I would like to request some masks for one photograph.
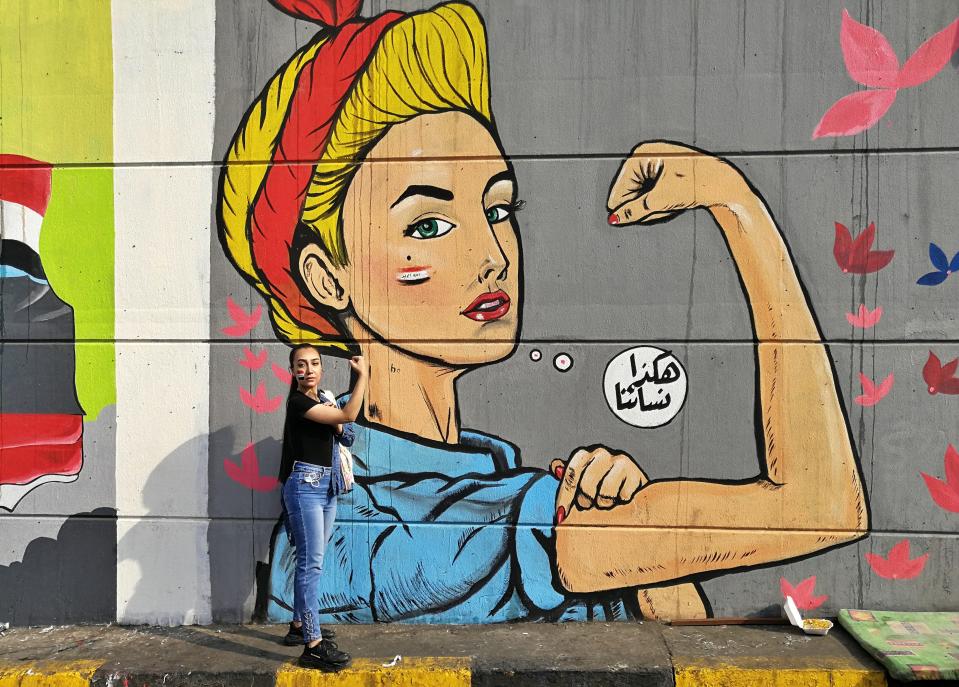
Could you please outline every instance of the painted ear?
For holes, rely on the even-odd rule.
[[[348,307],[350,300],[346,286],[348,282],[345,268],[334,265],[325,250],[315,243],[311,243],[301,251],[298,264],[301,278],[313,299],[322,305],[337,311],[343,311]]]

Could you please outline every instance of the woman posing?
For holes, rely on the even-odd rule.
[[[288,534],[295,546],[294,591],[294,618],[287,636],[287,643],[302,642],[305,646],[299,662],[302,666],[336,671],[350,664],[350,656],[339,650],[333,641],[334,633],[320,627],[321,609],[318,598],[325,551],[335,522],[337,499],[343,488],[337,444],[350,445],[354,434],[349,425],[358,415],[366,387],[368,369],[361,357],[351,358],[350,365],[357,378],[350,398],[342,408],[318,396],[318,385],[322,376],[322,357],[311,344],[299,344],[290,351],[290,366],[294,379],[287,405],[281,472],[284,518]]]
[[[648,481],[631,456],[601,447],[582,448],[547,471],[522,467],[517,448],[496,437],[460,427],[456,383],[469,370],[505,359],[516,350],[523,306],[517,180],[499,141],[490,108],[486,29],[474,7],[453,1],[413,15],[390,11],[370,20],[355,17],[359,3],[349,0],[272,0],[284,11],[327,27],[283,66],[251,107],[239,128],[221,178],[219,225],[224,250],[244,277],[268,299],[275,330],[285,342],[309,341],[324,351],[361,351],[372,365],[369,388],[355,391],[349,403],[362,396],[363,412],[353,449],[357,487],[346,500],[351,515],[333,538],[334,554],[318,600],[327,617],[340,621],[494,622],[507,620],[701,616],[708,612],[696,576],[793,559],[862,537],[869,525],[861,479],[831,365],[788,251],[765,203],[732,164],[674,143],[643,144],[624,162],[610,196],[610,223],[656,222],[699,207],[711,213],[731,249],[751,311],[757,346],[757,424],[761,438],[758,475],[735,483],[682,479]],[[271,557],[270,616],[288,620],[293,609],[292,556],[284,536],[278,536]]]

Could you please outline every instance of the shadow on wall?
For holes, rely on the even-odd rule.
[[[116,509],[98,508],[93,511],[69,516],[55,539],[40,537],[28,543],[21,561],[0,567],[0,620],[19,626],[51,623],[64,624],[80,622],[113,622],[116,617],[116,558],[117,524]]]
[[[206,622],[203,599],[208,592],[213,622],[250,622],[259,567],[266,568],[266,563],[256,563],[268,557],[269,535],[280,514],[279,488],[260,493],[231,480],[224,468],[224,459],[240,463],[239,450],[234,454],[236,430],[228,426],[209,435],[200,435],[182,444],[156,465],[143,487],[144,514],[123,534],[119,544],[120,560],[136,562],[140,575],[121,612],[127,621],[163,624],[189,624]],[[277,475],[279,467],[280,441],[270,437],[254,445],[263,475]],[[208,495],[203,503],[196,487],[207,469]],[[206,468],[196,461],[200,455],[210,455]],[[168,556],[174,549],[183,555]]]
[[[235,436],[233,429],[226,428],[211,435],[209,455],[209,522],[208,535],[212,613],[214,622],[241,623],[265,619],[266,597],[269,569],[268,559],[271,533],[277,523],[281,508],[279,486],[268,491],[255,491],[232,480],[223,468],[225,459],[237,464],[243,462],[239,450],[234,454]],[[272,436],[252,445],[258,463],[259,475],[278,476],[282,442]]]
[[[142,511],[126,524],[118,541],[117,565],[125,570],[121,577],[117,595],[121,600],[118,611],[121,622],[175,625],[209,622],[206,609],[209,584],[209,572],[205,542],[206,529],[205,512],[206,503],[202,493],[203,466],[198,457],[206,454],[208,435],[202,434],[184,442],[155,465],[141,490]],[[130,576],[135,576],[135,585],[128,593],[125,584]]]

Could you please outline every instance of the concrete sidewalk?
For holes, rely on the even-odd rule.
[[[150,627],[84,626],[10,629],[0,639],[0,687],[78,687],[88,685],[111,687],[254,685],[289,687],[332,685],[354,686],[429,685],[438,687],[475,685],[684,686],[694,685],[871,687],[887,684],[882,669],[837,627],[826,637],[809,637],[784,626],[724,627],[674,627],[648,622],[611,624],[591,623],[460,626],[393,625],[337,627],[339,645],[354,655],[353,667],[335,675],[303,670],[294,665],[299,649],[281,644],[286,626],[253,625],[163,628]]]

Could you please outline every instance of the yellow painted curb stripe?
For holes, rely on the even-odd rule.
[[[104,661],[84,660],[73,661],[33,661],[14,664],[0,664],[0,687],[88,687],[95,671],[102,665]]]
[[[471,683],[470,658],[405,658],[393,667],[384,667],[384,663],[390,662],[390,658],[378,659],[355,659],[350,667],[337,673],[327,673],[317,670],[306,669],[293,665],[286,665],[278,671],[276,677],[276,687],[417,687],[421,686],[438,687],[469,687]]]
[[[674,673],[676,687],[886,687],[885,672],[860,669],[805,668],[799,669],[747,668],[726,666],[714,667],[676,667]]]

